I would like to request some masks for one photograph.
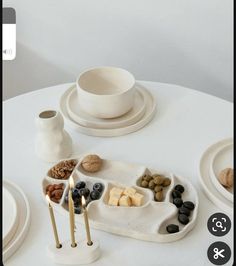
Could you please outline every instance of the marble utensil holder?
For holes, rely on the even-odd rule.
[[[62,116],[59,111],[51,110],[47,110],[42,112],[37,116],[36,121],[36,125],[38,130],[35,142],[35,151],[38,157],[44,161],[49,162],[55,162],[64,158],[68,158],[72,152],[72,140],[70,136],[64,129],[64,121]]]
[[[79,242],[75,248],[71,247],[71,242],[69,241],[63,242],[61,248],[56,248],[55,243],[48,246],[48,256],[52,259],[54,263],[58,264],[77,265],[89,264],[97,260],[100,256],[101,252],[100,248],[99,243],[97,240],[93,240],[93,244],[92,245],[88,245],[86,240],[82,240],[84,241]]]

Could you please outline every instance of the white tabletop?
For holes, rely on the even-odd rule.
[[[114,235],[96,230],[91,231],[92,237],[99,239],[102,250],[102,257],[92,265],[108,266],[113,265],[143,265],[147,266],[166,265],[190,265],[194,266],[205,265],[212,265],[207,259],[207,250],[210,244],[216,241],[225,241],[232,248],[232,229],[225,237],[216,237],[210,234],[207,229],[207,221],[210,215],[221,210],[214,206],[203,193],[198,180],[198,167],[200,155],[210,144],[233,135],[233,104],[221,99],[199,92],[174,85],[149,82],[141,82],[143,86],[149,89],[157,99],[157,113],[153,121],[144,128],[134,133],[120,137],[108,138],[91,137],[77,133],[66,127],[74,142],[74,154],[93,152],[110,159],[139,163],[155,169],[163,169],[178,174],[191,180],[199,194],[200,204],[198,222],[194,229],[181,240],[171,243],[152,243]],[[30,202],[32,213],[31,226],[28,234],[20,249],[4,264],[8,266],[42,266],[55,265],[46,255],[47,244],[53,241],[53,237],[48,210],[42,198],[41,191],[41,180],[51,165],[41,161],[34,155],[34,139],[36,131],[34,123],[34,119],[41,110],[49,108],[59,108],[59,99],[61,95],[71,84],[63,84],[18,96],[4,102],[4,122],[3,126],[4,142],[4,177],[18,184],[25,192]],[[56,213],[56,219],[61,240],[69,239],[69,230],[68,219]],[[83,225],[78,225],[79,238],[85,238],[85,231]],[[232,256],[230,262],[226,265],[232,265]]]

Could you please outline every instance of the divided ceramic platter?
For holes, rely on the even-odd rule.
[[[221,147],[217,150],[211,162],[210,169],[210,175],[212,182],[215,186],[218,191],[227,199],[232,202],[233,202],[233,196],[234,190],[233,192],[233,187],[228,189],[221,185],[221,184],[218,179],[221,171],[226,168],[234,168],[233,163],[233,143],[230,144],[222,147]]]
[[[3,180],[3,186],[8,190],[11,195],[14,195],[14,199],[17,205],[18,213],[19,211],[18,220],[18,225],[15,232],[13,236],[3,249],[2,254],[3,258],[3,262],[5,262],[21,245],[28,231],[30,223],[30,209],[28,201],[24,193],[18,186],[11,182],[6,180]]]
[[[151,93],[147,90],[143,88],[140,88],[140,90],[144,96],[146,100],[146,103],[145,112],[141,119],[131,125],[114,129],[102,129],[90,127],[87,127],[83,126],[76,122],[69,116],[66,104],[67,99],[69,95],[73,90],[75,86],[74,84],[73,86],[66,90],[64,94],[61,96],[60,101],[60,110],[65,119],[65,121],[70,127],[79,132],[88,135],[93,136],[108,137],[112,137],[119,136],[131,133],[136,131],[140,129],[150,122],[153,118],[155,114],[156,108],[156,102],[154,98]]]
[[[81,168],[80,163],[82,159],[78,159],[77,165],[73,171],[72,176],[75,182],[81,181],[85,181],[90,191],[94,183],[101,182],[104,186],[104,190],[101,199],[89,202],[87,208],[91,227],[101,230],[120,235],[147,241],[160,242],[171,242],[183,238],[194,226],[196,222],[198,210],[198,196],[196,190],[188,180],[173,174],[149,169],[144,166],[116,161],[103,160],[103,165],[101,170],[96,173],[90,173],[86,172]],[[144,195],[143,204],[139,207],[132,207],[112,206],[108,205],[109,191],[114,186],[122,188],[131,187],[135,188],[137,192]],[[141,178],[145,173],[157,173],[162,174],[171,179],[171,185],[164,189],[164,198],[162,202],[158,202],[154,201],[154,194],[150,189],[139,186]],[[186,188],[182,196],[183,201],[192,201],[195,205],[195,209],[191,212],[190,221],[187,225],[180,224],[178,220],[178,209],[172,202],[172,198],[171,194],[173,189],[176,184],[181,184]],[[68,217],[68,206],[65,202],[65,196],[67,195],[69,188],[68,180],[54,179],[47,174],[42,181],[42,191],[43,197],[46,203],[45,196],[47,185],[52,184],[64,183],[64,190],[63,195],[59,203],[52,202],[53,208],[60,213]],[[166,226],[173,223],[179,225],[180,231],[170,235],[166,230]],[[75,221],[79,223],[84,223],[83,214],[75,214]]]
[[[104,129],[108,129],[108,128],[112,129],[116,128],[123,127],[136,123],[144,115],[146,106],[146,98],[144,93],[143,95],[143,91],[137,88],[136,91],[134,101],[134,106],[129,112],[124,115],[117,118],[103,119],[94,117],[85,112],[81,108],[80,109],[76,87],[75,85],[67,97],[66,104],[68,114],[75,122],[83,126],[88,127]]]
[[[16,202],[14,198],[7,188],[4,185],[3,188],[3,222],[2,227],[3,225],[2,233],[3,231],[2,239],[3,243],[3,247],[5,247],[10,240],[11,240],[15,233],[18,225],[18,210]]]
[[[214,144],[207,148],[207,149],[203,154],[201,157],[199,167],[199,179],[202,186],[208,198],[218,207],[224,211],[229,212],[227,213],[232,214],[233,210],[233,202],[232,202],[223,196],[216,188],[215,184],[213,184],[211,176],[211,167],[213,160],[215,157],[218,151],[224,147],[232,144],[232,140],[231,138],[229,139],[225,139]]]

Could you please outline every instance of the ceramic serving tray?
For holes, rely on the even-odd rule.
[[[71,175],[75,182],[81,181],[85,181],[90,190],[93,184],[99,182],[104,185],[104,190],[100,199],[90,202],[87,207],[91,227],[119,235],[126,236],[142,240],[158,242],[171,242],[183,238],[194,226],[196,222],[198,210],[198,196],[196,190],[188,180],[174,174],[151,169],[144,166],[116,161],[112,161],[103,159],[103,165],[101,170],[96,173],[89,173],[84,171],[80,165],[82,158],[77,160],[77,165],[74,169]],[[109,192],[112,187],[118,187],[123,188],[128,186],[135,188],[138,192],[145,196],[141,207],[132,207],[112,206],[108,205]],[[140,187],[140,181],[142,176],[147,173],[155,173],[162,174],[171,179],[171,184],[164,191],[164,198],[162,202],[158,202],[154,201],[154,194],[150,189]],[[191,201],[196,205],[190,216],[190,221],[187,225],[183,225],[178,222],[178,209],[172,202],[172,198],[171,194],[173,189],[176,184],[181,184],[186,188],[182,196],[183,201]],[[50,177],[48,171],[42,182],[42,193],[45,200],[46,188],[47,184],[55,184],[64,183],[65,188],[59,204],[52,202],[54,209],[60,213],[68,217],[68,206],[65,202],[65,196],[67,195],[69,187],[69,181],[55,179]],[[179,225],[179,232],[170,234],[166,231],[166,225],[173,224]],[[83,223],[83,214],[75,214],[75,221],[79,223]]]

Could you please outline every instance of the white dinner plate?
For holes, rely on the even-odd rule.
[[[60,110],[65,119],[65,121],[68,125],[69,126],[75,130],[81,133],[92,136],[109,137],[119,136],[131,133],[136,131],[140,129],[150,122],[154,116],[155,115],[156,107],[156,103],[154,98],[151,93],[147,90],[143,88],[140,87],[140,89],[145,96],[146,100],[146,105],[145,112],[143,116],[140,120],[133,124],[125,127],[122,127],[114,129],[103,129],[88,127],[83,126],[76,122],[69,116],[66,105],[66,100],[73,89],[74,89],[75,85],[73,85],[73,86],[67,89],[63,94],[60,99]]]
[[[143,94],[141,90],[137,88],[135,93],[134,104],[133,108],[128,112],[122,116],[115,118],[106,119],[98,118],[92,116],[81,109],[78,102],[78,96],[77,91],[75,86],[68,95],[68,97],[66,101],[66,105],[69,116],[76,122],[83,126],[88,127],[104,129],[108,129],[108,128],[112,129],[127,126],[132,124],[138,121],[143,116],[145,112],[146,100],[145,94]]]
[[[14,198],[7,188],[4,185],[3,187],[3,222],[2,226],[3,236],[2,234],[3,247],[5,247],[10,240],[11,240],[15,233],[18,225],[18,210],[16,202]]]
[[[21,245],[28,231],[30,223],[30,209],[28,201],[24,193],[18,186],[11,182],[6,180],[3,180],[3,186],[9,191],[11,195],[13,195],[16,202],[19,214],[18,217],[19,218],[18,225],[16,231],[14,235],[3,249],[2,254],[3,258],[3,262],[5,262]]]
[[[218,207],[224,211],[229,212],[227,213],[232,214],[233,210],[233,203],[224,197],[216,188],[211,179],[210,174],[210,170],[212,161],[216,153],[219,149],[221,147],[223,147],[232,143],[232,138],[228,138],[230,139],[225,139],[218,142],[208,147],[201,157],[199,167],[199,179],[205,193],[210,200]]]
[[[221,171],[226,168],[233,168],[233,143],[230,144],[222,147],[220,147],[216,152],[214,156],[213,157],[210,167],[210,175],[212,182],[215,186],[218,191],[227,199],[232,202],[233,202],[233,187],[228,189],[221,185],[219,181],[219,176]]]

